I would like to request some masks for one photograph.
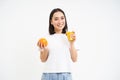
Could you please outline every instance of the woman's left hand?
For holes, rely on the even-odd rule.
[[[75,42],[76,38],[75,31],[74,33],[69,36],[73,39],[71,41],[70,39],[70,43],[71,43]]]

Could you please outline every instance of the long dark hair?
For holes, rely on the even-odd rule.
[[[62,12],[65,18],[65,26],[62,31],[63,34],[65,34],[68,29],[67,22],[65,14],[63,10],[59,8],[56,8],[52,10],[49,17],[49,33],[50,35],[55,34],[54,27],[51,23],[52,18],[55,12]]]

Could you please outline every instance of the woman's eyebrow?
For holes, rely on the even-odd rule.
[[[53,18],[60,18],[56,16],[56,17]],[[65,16],[61,16],[59,17],[63,17]]]

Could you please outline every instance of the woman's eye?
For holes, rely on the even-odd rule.
[[[56,18],[53,20],[57,21],[59,19]]]
[[[60,19],[62,20],[66,18],[62,17],[60,18],[54,18],[55,22],[56,21]]]
[[[65,17],[60,18],[63,20],[64,18]]]

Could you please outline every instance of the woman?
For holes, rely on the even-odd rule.
[[[40,57],[41,61],[45,63],[44,71],[42,75],[42,80],[72,80],[71,71],[71,64],[72,62],[76,62],[77,60],[77,52],[75,48],[74,43],[76,39],[76,38],[75,34],[72,34],[71,37],[73,40],[70,41],[67,39],[66,32],[68,29],[66,17],[64,11],[59,8],[56,8],[52,10],[50,14],[49,21],[49,33],[50,35],[46,37],[47,41],[48,41],[48,45],[46,46],[39,42],[38,41],[38,46],[39,46],[41,50],[40,53]]]

